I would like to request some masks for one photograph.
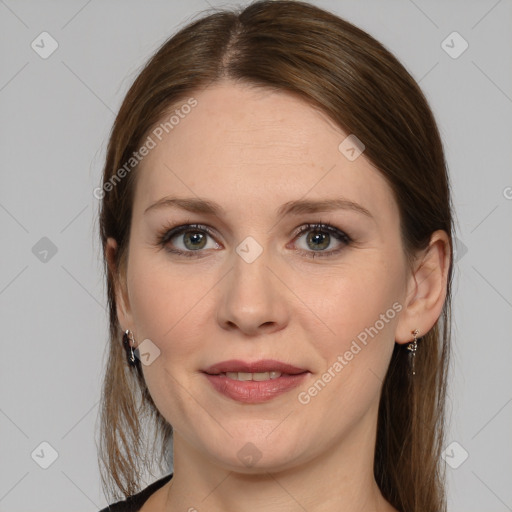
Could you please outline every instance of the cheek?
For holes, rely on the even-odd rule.
[[[160,252],[157,258],[153,253],[146,253],[141,250],[138,254],[134,254],[129,272],[130,302],[135,325],[137,330],[137,340],[149,339],[160,348],[159,365],[143,368],[148,376],[162,366],[181,372],[192,365],[205,346],[205,334],[211,332],[213,316],[211,298],[217,280],[214,273],[204,269],[196,269],[190,265],[178,265],[170,261]]]
[[[181,269],[166,257],[163,250],[157,253],[135,246],[130,258],[128,274],[128,284],[130,292],[130,303],[133,316],[139,335],[157,340],[171,332],[183,317],[185,321],[187,313],[191,311],[200,294],[197,285],[201,282],[198,278],[190,275],[190,271]]]
[[[355,419],[364,415],[370,405],[378,402],[380,391],[394,347],[394,333],[402,306],[398,301],[401,283],[398,278],[400,270],[399,261],[389,266],[377,254],[374,259],[368,258],[365,263],[361,262],[357,271],[353,268],[323,281],[323,293],[308,291],[313,301],[311,308],[316,314],[301,315],[302,329],[311,335],[317,354],[324,360],[313,388],[305,389],[304,401],[315,402],[310,411],[327,422],[335,424],[350,411]],[[331,404],[325,409],[325,403]]]
[[[207,301],[200,300],[209,287],[197,276],[191,277],[190,273],[175,271],[168,262],[156,263],[148,257],[133,258],[130,287],[132,312],[137,331],[138,340],[149,339],[161,350],[158,356],[150,365],[142,366],[145,382],[158,410],[162,413],[168,422],[179,428],[184,420],[192,414],[197,414],[197,421],[201,421],[201,411],[194,411],[192,395],[184,390],[190,387],[187,373],[198,353],[204,350],[205,328],[198,319],[204,318]]]
[[[402,307],[396,303],[400,295],[400,283],[396,282],[399,274],[398,264],[392,267],[388,266],[379,258],[367,258],[364,262],[362,258],[357,268],[353,267],[339,270],[331,275],[319,275],[297,280],[294,291],[307,307],[306,314],[297,315],[296,320],[302,323],[305,332],[318,333],[314,340],[320,350],[332,355],[333,351],[348,350],[352,340],[359,338],[363,343],[365,339],[392,338],[399,311]]]
[[[132,293],[130,299],[134,320],[139,336],[157,340],[168,330],[172,327],[177,320],[177,316],[180,299],[176,290],[172,285],[172,281],[168,275],[157,268],[139,265],[134,262],[133,268],[133,277],[130,284]]]
[[[351,273],[345,277],[338,276],[324,281],[324,293],[309,294],[314,301],[311,307],[315,314],[300,317],[303,331],[309,333],[316,352],[323,360],[323,367],[318,369],[318,373],[311,387],[301,390],[300,404],[305,404],[312,417],[319,418],[327,425],[345,425],[347,429],[350,423],[358,420],[373,406],[378,403],[381,388],[394,347],[394,332],[402,306],[397,300],[399,287],[394,279],[393,271],[383,272],[382,266],[369,265],[364,271]]]

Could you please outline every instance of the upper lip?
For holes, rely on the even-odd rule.
[[[208,374],[218,374],[228,372],[263,373],[265,372],[276,371],[281,372],[281,373],[293,375],[307,372],[308,370],[275,360],[266,359],[252,362],[247,362],[240,360],[230,360],[217,363],[205,369],[204,372]]]

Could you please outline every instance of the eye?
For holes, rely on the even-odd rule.
[[[158,236],[158,245],[164,248],[171,253],[189,257],[199,257],[203,249],[217,249],[221,247],[215,240],[208,248],[208,238],[214,238],[213,230],[207,226],[198,224],[188,224],[175,227],[166,227]],[[296,251],[310,258],[332,256],[340,252],[346,245],[350,244],[352,240],[347,234],[335,227],[327,224],[320,223],[316,224],[307,224],[300,227],[295,233],[294,242],[304,239],[306,247]],[[332,246],[333,242],[337,242],[338,248],[329,250],[325,250]]]
[[[309,257],[326,257],[334,255],[340,252],[347,245],[351,243],[351,238],[345,233],[333,226],[321,223],[319,224],[307,224],[300,227],[294,240],[304,239],[306,248],[298,251]],[[327,251],[325,250],[333,244],[333,238],[341,247]]]
[[[158,238],[158,244],[163,247],[169,252],[189,257],[197,255],[193,252],[200,252],[204,249],[217,249],[221,246],[215,242],[209,247],[207,246],[208,238],[213,238],[213,231],[207,226],[196,224],[191,224],[174,227],[170,229],[166,227]]]

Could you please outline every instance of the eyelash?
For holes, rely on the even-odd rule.
[[[299,228],[294,234],[294,241],[296,241],[301,235],[310,231],[327,232],[339,241],[343,243],[343,246],[337,249],[329,251],[310,251],[298,250],[296,251],[311,258],[334,256],[343,250],[345,246],[349,245],[352,241],[351,237],[337,228],[328,224],[320,223],[307,223]],[[200,250],[194,251],[183,251],[179,249],[170,249],[167,245],[170,240],[176,236],[191,231],[204,232],[214,239],[214,233],[208,226],[199,224],[187,224],[178,226],[169,226],[160,231],[157,237],[158,246],[165,248],[168,252],[182,256],[189,257],[197,257],[197,253],[204,252]]]

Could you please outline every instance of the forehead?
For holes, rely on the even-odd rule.
[[[361,203],[382,215],[384,209],[390,217],[398,215],[389,186],[379,171],[362,155],[351,162],[338,148],[347,135],[323,113],[295,95],[227,82],[215,85],[192,95],[197,105],[178,113],[159,137],[151,134],[155,146],[139,165],[134,210],[143,211],[148,205],[166,195],[210,197],[234,213],[240,205],[253,210],[275,210],[281,203],[299,198],[318,199],[339,195]],[[167,113],[162,123],[171,119]]]

